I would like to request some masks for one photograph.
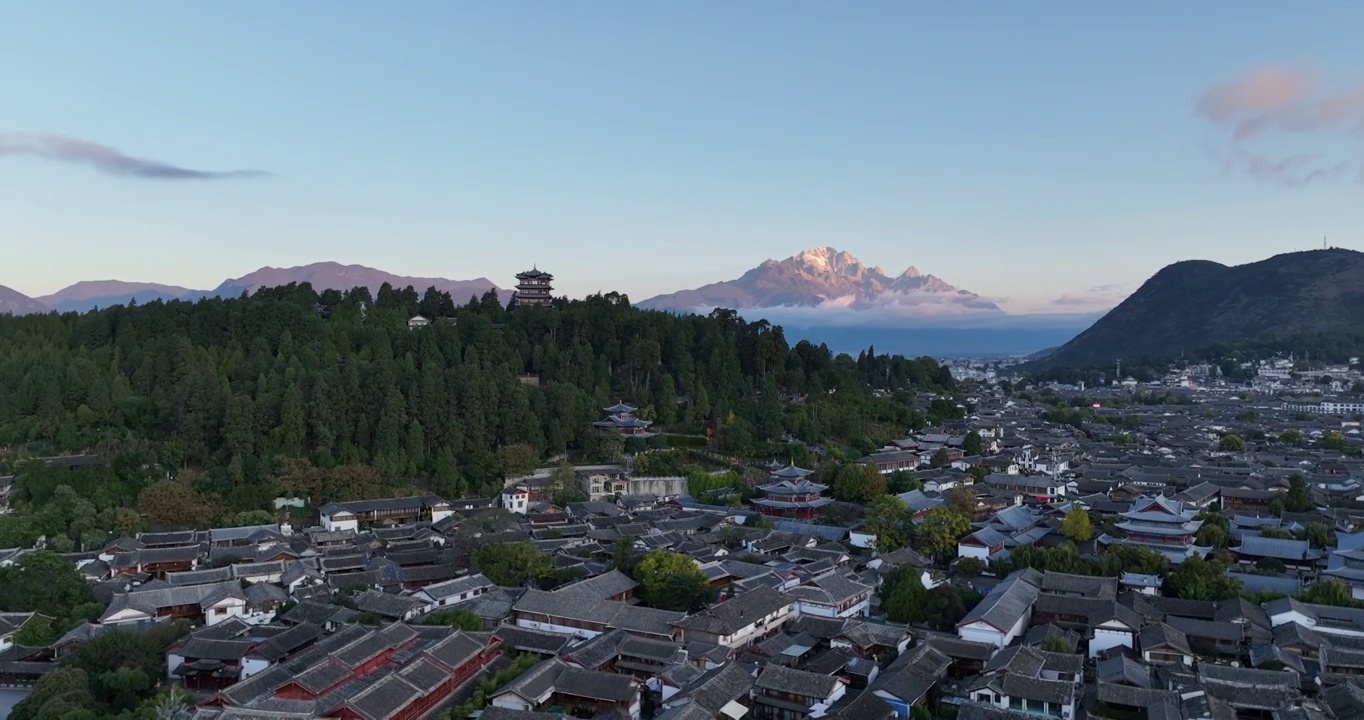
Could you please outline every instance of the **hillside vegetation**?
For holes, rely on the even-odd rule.
[[[1338,249],[1283,254],[1252,264],[1230,267],[1207,261],[1185,261],[1163,268],[1132,295],[1080,335],[1048,355],[1039,365],[1054,367],[1112,366],[1116,359],[1169,358],[1219,345],[1226,347],[1246,346],[1264,338],[1269,345],[1292,345],[1292,338],[1364,329],[1364,253]]]
[[[93,450],[115,458],[107,469],[79,475],[98,486],[75,488],[101,510],[132,504],[146,484],[172,477],[193,480],[194,497],[215,499],[226,512],[263,509],[279,494],[299,494],[315,502],[369,496],[399,488],[458,496],[495,492],[505,473],[562,453],[591,460],[621,451],[592,428],[605,407],[622,400],[636,405],[664,431],[682,433],[729,454],[757,457],[786,432],[809,442],[869,445],[868,433],[923,423],[903,394],[872,390],[950,389],[951,375],[934,361],[867,354],[855,360],[807,343],[789,344],[779,327],[743,321],[730,311],[698,316],[639,310],[615,293],[507,313],[492,293],[460,309],[444,293],[382,288],[374,298],[367,290],[314,292],[307,284],[264,289],[249,297],[162,302],[77,314],[0,317],[0,445],[11,467],[26,457]],[[21,482],[19,503],[50,495],[62,478],[49,478],[42,487]],[[406,320],[419,312],[437,321],[410,331]]]

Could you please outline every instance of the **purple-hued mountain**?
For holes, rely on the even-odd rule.
[[[117,280],[81,281],[49,295],[35,299],[53,309],[63,312],[71,311],[84,312],[92,309],[108,307],[117,304],[126,304],[134,298],[140,305],[157,300],[197,299],[206,295],[204,291],[154,283],[129,282]]]
[[[420,293],[431,287],[450,293],[456,304],[462,304],[472,297],[480,297],[489,290],[503,291],[487,278],[468,280],[453,280],[442,278],[423,278],[402,276],[359,265],[344,265],[334,262],[321,262],[297,267],[285,268],[266,267],[238,278],[226,280],[209,294],[232,297],[264,287],[285,285],[292,282],[309,282],[315,290],[347,290],[364,285],[374,293],[386,282],[395,288],[411,286]]]
[[[829,247],[818,247],[782,260],[768,260],[736,279],[654,297],[639,303],[641,307],[681,311],[705,312],[717,307],[741,310],[803,309],[805,317],[814,318],[821,311],[837,312],[844,316],[864,311],[884,318],[923,319],[1004,314],[993,302],[911,267],[896,276],[887,275],[880,267],[868,266],[849,253]]]
[[[0,315],[21,315],[47,312],[51,309],[39,302],[23,294],[8,287],[0,285]]]

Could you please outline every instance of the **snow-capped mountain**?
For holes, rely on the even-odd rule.
[[[740,310],[808,309],[801,315],[813,320],[819,311],[866,311],[887,320],[899,318],[907,320],[1002,314],[1002,310],[992,302],[973,293],[953,286],[939,278],[910,267],[898,275],[890,276],[879,267],[867,265],[849,253],[825,246],[811,249],[782,260],[768,260],[736,279],[651,298],[640,303],[642,307],[682,311],[706,312],[718,307]]]

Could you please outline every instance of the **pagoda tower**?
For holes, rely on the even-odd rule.
[[[548,306],[552,301],[552,287],[553,275],[533,267],[532,271],[525,271],[516,275],[517,283],[513,299],[515,305],[531,305]]]

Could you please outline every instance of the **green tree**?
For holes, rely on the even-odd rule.
[[[888,480],[886,492],[895,495],[921,489],[922,485],[916,474],[910,471],[899,470],[893,473]]]
[[[908,544],[912,530],[912,514],[904,501],[897,497],[889,495],[884,495],[872,501],[865,518],[865,530],[875,536],[876,549],[880,552],[885,553],[900,549]]]
[[[1041,649],[1045,651],[1056,653],[1072,654],[1076,652],[1075,645],[1061,635],[1054,635],[1044,639]]]
[[[713,599],[714,594],[705,575],[690,557],[660,548],[652,551],[635,565],[635,578],[641,585],[640,597],[646,605],[662,609],[692,611],[702,608]]]
[[[1087,511],[1084,507],[1075,504],[1064,518],[1060,530],[1063,535],[1077,542],[1086,542],[1093,536],[1093,527]]]
[[[507,477],[520,477],[529,474],[535,470],[539,462],[540,454],[535,447],[527,443],[515,443],[497,449],[498,460],[504,472]]]
[[[859,464],[848,464],[840,468],[833,483],[833,493],[836,498],[849,502],[869,502],[886,494],[887,484],[884,476],[875,467]]]
[[[881,608],[892,622],[910,623],[922,621],[926,615],[927,594],[920,577],[922,571],[911,566],[905,565],[893,569],[883,576],[881,586],[878,592],[881,598]]]
[[[963,453],[967,456],[978,456],[984,453],[982,436],[976,430],[971,430],[965,436],[963,440],[962,449]]]
[[[949,583],[943,583],[929,590],[926,597],[924,615],[924,622],[939,631],[952,631],[967,613],[982,600],[981,594],[969,588],[960,587]]]
[[[78,717],[77,712],[91,712],[85,709],[94,703],[90,690],[90,678],[84,670],[71,667],[61,667],[41,677],[30,694],[23,701],[16,705],[9,716],[13,720],[34,720],[67,716]],[[96,717],[92,712],[87,717]]]
[[[483,621],[479,616],[469,610],[437,610],[426,615],[422,619],[422,624],[432,626],[448,626],[467,631],[483,631]]]
[[[969,519],[975,516],[977,505],[977,491],[973,488],[968,486],[948,489],[943,495],[947,502],[947,507],[957,514]]]
[[[1322,522],[1308,522],[1303,529],[1303,539],[1308,540],[1312,547],[1320,549],[1326,548],[1334,544],[1331,528]]]
[[[1240,581],[1226,576],[1227,565],[1221,561],[1204,559],[1196,555],[1188,557],[1170,574],[1169,581],[1178,597],[1197,600],[1223,600],[1233,598],[1240,594],[1241,586]]]
[[[1305,443],[1304,435],[1299,431],[1295,429],[1287,429],[1280,433],[1278,437],[1278,441],[1285,444],[1302,447]]]
[[[35,614],[14,636],[14,643],[27,647],[46,647],[60,637],[48,618],[40,614]]]
[[[915,528],[914,535],[917,541],[926,551],[936,554],[945,554],[955,550],[958,538],[968,533],[971,529],[970,520],[946,506],[937,506],[928,511],[919,525]]]
[[[1290,512],[1308,512],[1316,507],[1307,488],[1304,476],[1299,473],[1295,473],[1289,478],[1290,488],[1283,498],[1284,509]]]
[[[1255,563],[1255,568],[1258,574],[1278,575],[1284,573],[1287,569],[1284,562],[1276,558],[1261,558]]]
[[[187,482],[179,480],[164,480],[147,486],[138,494],[137,509],[151,526],[161,528],[205,528],[211,526],[219,515],[219,511],[210,500],[202,495]]]
[[[934,452],[930,459],[930,467],[937,469],[947,467],[951,462],[949,454],[945,448],[941,448]]]
[[[480,572],[498,585],[509,587],[516,587],[548,577],[553,570],[553,560],[530,542],[518,542],[481,545],[474,555],[475,563]]]
[[[1344,452],[1348,449],[1348,444],[1344,435],[1338,431],[1331,431],[1324,434],[1319,443],[1323,448],[1340,452]]]
[[[1195,543],[1200,546],[1219,549],[1227,547],[1228,539],[1226,531],[1218,525],[1212,524],[1205,524],[1199,530],[1195,538]]]
[[[34,551],[22,554],[14,564],[0,567],[0,611],[13,612],[37,611],[53,617],[67,618],[75,607],[95,601],[94,596],[70,560],[49,551]]]
[[[1222,436],[1219,442],[1219,450],[1226,452],[1238,453],[1247,451],[1247,444],[1242,438],[1234,434],[1229,433]]]
[[[1332,578],[1315,583],[1299,593],[1296,598],[1305,603],[1343,607],[1357,607],[1361,605],[1353,599],[1350,587],[1340,579]]]
[[[958,574],[965,577],[970,577],[979,576],[989,568],[986,562],[978,558],[972,557],[967,557],[959,560],[956,565],[956,569]]]

